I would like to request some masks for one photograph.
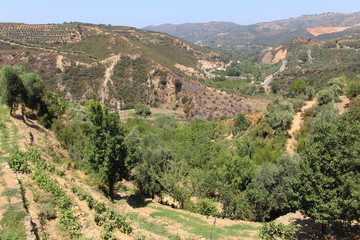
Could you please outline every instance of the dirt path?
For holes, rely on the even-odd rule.
[[[318,100],[314,99],[310,101],[306,101],[301,109],[301,111],[296,113],[292,122],[292,125],[288,133],[290,135],[290,139],[289,137],[286,147],[286,151],[290,154],[294,155],[296,151],[295,146],[296,143],[295,134],[296,131],[300,130],[303,121],[302,118],[302,114],[305,110],[309,109],[314,106],[317,102],[317,101]]]
[[[19,212],[25,212],[26,214],[23,220],[24,221],[24,225],[26,237],[26,240],[35,240],[36,238],[33,229],[32,220],[30,216],[23,207],[24,205],[21,193],[21,189],[19,181],[15,173],[11,170],[9,166],[6,162],[2,162],[0,168],[0,208],[0,213],[1,219],[9,204],[13,206],[18,205],[20,206]]]
[[[106,59],[100,63],[109,64],[109,65],[106,69],[103,83],[101,84],[100,91],[100,98],[103,103],[109,96],[109,88],[108,84],[110,83],[113,87],[113,82],[111,78],[114,68],[116,64],[120,59],[121,56],[120,55],[116,55]]]
[[[344,95],[343,95],[339,97],[341,101],[342,102],[337,103],[337,105],[339,109],[339,114],[342,115],[350,102],[350,100]]]
[[[64,69],[63,62],[62,63],[63,59],[63,55],[58,55],[56,61],[56,67],[59,68],[63,73]]]

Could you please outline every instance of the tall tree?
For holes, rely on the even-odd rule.
[[[360,212],[360,109],[354,109],[347,112],[334,123],[325,122],[321,124],[316,125],[305,145],[305,149],[302,156],[302,161],[300,167],[300,173],[294,186],[295,206],[316,222],[322,224],[322,229],[324,233],[328,224],[345,221],[359,220]]]
[[[0,71],[0,95],[2,102],[6,104],[10,109],[10,116],[11,114],[12,116],[14,107],[18,104],[25,104],[27,99],[27,92],[25,87],[17,71],[13,67],[9,66],[4,66]]]
[[[117,181],[123,179],[127,174],[126,161],[127,151],[124,141],[126,133],[125,128],[121,125],[119,117],[117,113],[109,113],[108,108],[95,100],[92,100],[85,103],[89,110],[90,120],[94,126],[95,130],[90,137],[94,145],[94,156],[90,160],[91,166],[102,182],[107,185],[109,197],[114,198],[114,186]]]

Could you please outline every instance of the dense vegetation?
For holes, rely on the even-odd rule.
[[[359,110],[360,80],[354,73],[333,77],[328,75],[316,83],[310,78],[296,78],[283,88],[275,80],[271,86],[272,93],[281,93],[282,97],[274,99],[265,112],[256,114],[238,114],[233,121],[220,121],[206,122],[198,120],[179,121],[171,116],[154,115],[153,119],[133,118],[122,123],[118,114],[96,100],[85,101],[82,105],[74,102],[66,105],[54,94],[45,90],[42,79],[22,64],[3,67],[0,71],[1,101],[10,107],[10,115],[20,104],[25,121],[31,110],[45,126],[52,129],[61,143],[68,151],[73,165],[86,172],[97,186],[112,200],[117,196],[116,183],[124,179],[136,182],[139,196],[160,197],[161,201],[170,195],[176,207],[209,216],[258,221],[270,221],[281,215],[298,210],[322,226],[323,233],[335,226],[349,227],[352,222],[359,220],[360,210],[359,152],[360,148],[360,114]],[[33,178],[40,188],[54,195],[54,202],[59,208],[61,222],[72,230],[69,235],[80,237],[77,223],[73,219],[70,200],[57,184],[43,171],[50,171],[36,152],[23,153],[16,150],[8,161],[13,170],[25,173],[33,172]],[[149,108],[143,104],[147,88],[145,84],[149,66],[147,59],[141,57],[132,59],[124,56],[115,66],[114,75],[119,90],[117,94],[128,103],[128,107],[135,107],[137,116],[147,116],[151,114]],[[122,216],[112,209],[106,208],[99,202],[90,197],[85,190],[75,187],[71,190],[96,213],[95,222],[106,229],[104,237],[117,227],[126,233],[131,233],[131,228]],[[310,100],[317,97],[317,105],[304,113],[304,124],[296,135],[298,154],[290,155],[286,153],[285,147],[294,114],[301,109],[305,100]],[[231,65],[227,70],[228,75],[258,80],[266,74],[266,65],[262,70],[257,63],[247,62]],[[294,228],[270,223],[263,228],[262,235],[266,240],[274,236],[290,239],[294,237]],[[102,75],[103,69],[95,67],[83,72],[79,66],[69,66],[66,70],[64,80],[76,77],[86,81],[87,74]],[[335,104],[344,93],[351,99],[350,109],[340,116]],[[326,50],[314,47],[314,54],[329,56]],[[167,85],[166,78],[159,71],[160,85]],[[220,75],[214,84],[229,81]],[[125,79],[132,77],[134,85],[128,86]],[[348,56],[340,55],[341,62],[348,60]],[[31,170],[28,160],[37,167]],[[261,88],[252,91],[264,94]],[[250,121],[254,115],[258,117],[255,121]],[[318,62],[318,67],[322,67],[323,62]],[[5,123],[0,119],[0,128]],[[111,224],[105,222],[110,219]]]

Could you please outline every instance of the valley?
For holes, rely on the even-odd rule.
[[[93,239],[100,240],[134,239],[139,240],[161,239],[184,240],[197,239],[252,240],[338,239],[343,240],[360,239],[359,159],[360,147],[360,13],[349,14],[325,13],[244,26],[228,22],[218,22],[152,26],[141,29],[131,27],[75,22],[51,24],[0,23],[0,239],[23,240]]]

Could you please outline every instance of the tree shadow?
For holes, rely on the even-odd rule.
[[[325,240],[329,239],[348,240],[360,239],[360,228],[359,224],[352,225],[350,226],[346,226],[342,224],[335,224],[327,229],[327,237],[321,232],[321,228],[320,224],[315,223],[310,219],[296,219],[294,222],[298,229],[297,234],[297,239],[302,240]]]
[[[126,198],[126,201],[131,207],[136,208],[141,208],[145,207],[150,203],[153,201],[149,199],[146,199],[142,196],[139,194],[133,194]]]
[[[310,219],[296,219],[294,222],[298,229],[297,234],[296,232],[297,238],[297,239],[302,240],[325,240],[325,237],[322,235],[320,225],[315,223]]]
[[[23,117],[21,115],[17,114],[13,114],[12,117],[13,118],[19,120],[21,120],[23,122],[29,127],[41,132],[44,132],[43,128],[40,127],[33,123],[33,121],[28,118],[27,117],[25,121],[23,121]]]

